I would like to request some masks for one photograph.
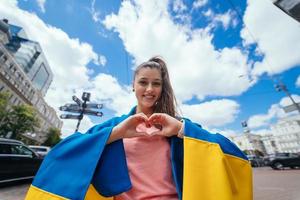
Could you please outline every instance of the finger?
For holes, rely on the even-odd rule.
[[[155,113],[151,115],[148,121],[152,124],[159,123],[157,122],[162,122],[163,120],[163,114],[159,113]]]
[[[156,135],[165,136],[165,133],[162,131],[157,131],[153,132],[149,135],[152,136]]]
[[[139,113],[135,115],[134,114],[134,118],[139,122],[144,122],[148,121],[148,117],[143,113]]]
[[[148,136],[146,137],[150,136],[148,133],[144,132],[137,132],[137,134],[139,137],[144,136]]]

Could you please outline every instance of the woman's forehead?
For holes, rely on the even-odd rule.
[[[160,70],[156,68],[144,67],[145,68],[141,68],[137,73],[137,78],[155,79],[160,79],[161,81],[161,74]]]

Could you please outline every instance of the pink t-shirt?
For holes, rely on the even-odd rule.
[[[115,197],[115,200],[178,200],[176,189],[172,176],[170,153],[170,146],[168,141],[165,137],[159,136],[153,136],[151,137],[142,137],[123,139],[126,155],[127,163],[129,171],[130,178],[132,183],[132,188],[128,191],[121,194]]]

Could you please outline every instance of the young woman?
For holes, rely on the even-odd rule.
[[[127,200],[177,200],[182,199],[189,200],[198,199],[213,200],[252,200],[252,177],[250,164],[242,152],[226,138],[219,134],[212,134],[202,129],[200,125],[196,124],[185,118],[179,117],[176,112],[176,102],[165,62],[159,57],[154,57],[138,66],[135,71],[133,87],[137,100],[137,106],[132,109],[129,114],[113,118],[102,124],[94,126],[85,134],[76,133],[64,140],[53,149],[45,159],[29,190],[26,199],[75,199],[96,200],[104,199]]]

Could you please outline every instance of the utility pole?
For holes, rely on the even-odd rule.
[[[297,111],[298,109],[299,115],[300,113],[300,107],[299,103],[296,103],[294,99],[292,97],[287,88],[282,82],[282,81],[279,80],[278,84],[275,84],[275,88],[278,92],[282,91],[289,97],[292,102],[293,106]],[[288,112],[292,112],[290,111],[285,111]]]

